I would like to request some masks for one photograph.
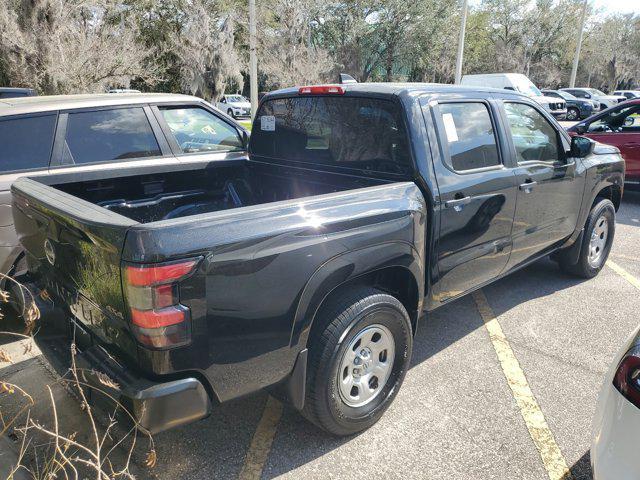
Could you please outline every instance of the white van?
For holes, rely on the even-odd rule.
[[[514,73],[496,73],[492,74],[483,74],[465,75],[462,77],[461,84],[467,86],[474,86],[513,90],[529,96],[544,107],[548,111],[558,120],[565,120],[567,112],[566,102],[559,98],[544,96],[540,90],[534,85],[528,77],[522,74]]]

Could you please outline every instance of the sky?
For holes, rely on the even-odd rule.
[[[611,13],[636,13],[640,14],[640,0],[590,0],[590,2],[595,8],[604,10]]]

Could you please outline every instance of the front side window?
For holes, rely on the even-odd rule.
[[[449,166],[459,172],[473,169],[497,166],[501,164],[494,129],[487,106],[483,103],[452,103],[439,105],[444,131],[447,141],[450,159]]]
[[[394,101],[373,98],[333,96],[305,96],[269,100],[263,103],[258,112],[251,135],[250,154],[283,161],[396,174],[405,174],[411,170],[411,160],[409,144],[400,109]]]
[[[63,156],[63,164],[79,164],[160,156],[161,151],[142,107],[122,108],[117,109],[69,113],[68,117]]]
[[[539,111],[529,105],[518,103],[505,103],[504,106],[516,152],[516,158],[518,162],[534,161],[557,162],[560,158],[560,152],[557,131]]]
[[[56,124],[56,114],[31,117],[23,117],[0,120],[0,171],[9,171],[48,168],[53,143]]]
[[[243,149],[242,141],[237,130],[219,118],[202,108],[198,107],[168,107],[160,109],[165,120],[178,145],[183,153],[216,152],[234,151]]]
[[[589,124],[588,131],[594,133],[627,133],[640,131],[640,105],[632,105],[612,111],[603,116],[597,120]]]

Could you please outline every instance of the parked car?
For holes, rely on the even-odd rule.
[[[30,88],[24,88],[4,87],[0,87],[0,100],[7,98],[23,97],[28,96],[35,96],[36,92]]]
[[[266,388],[273,389],[318,426],[336,435],[354,434],[376,423],[397,394],[411,362],[413,336],[423,309],[432,310],[551,253],[564,271],[587,278],[598,275],[611,248],[624,180],[624,163],[616,149],[582,137],[570,138],[547,111],[528,97],[510,91],[421,84],[346,84],[290,88],[265,95],[253,124],[248,157],[185,165],[146,166],[144,170],[97,171],[18,179],[12,187],[14,220],[27,257],[33,288],[44,288],[73,325],[80,363],[89,372],[106,372],[121,388],[109,392],[128,406],[144,427],[154,432],[203,418],[217,404]],[[163,104],[150,107],[168,143],[195,156],[210,152],[211,143],[182,124],[182,108]],[[216,142],[214,152],[241,151],[244,140],[240,130],[229,130],[229,137]]]
[[[590,454],[594,480],[634,480],[640,478],[640,467],[637,460],[640,441],[640,329],[631,335],[615,358],[607,374],[598,399],[593,425],[592,445]]]
[[[493,74],[483,74],[465,75],[462,77],[461,84],[466,86],[487,87],[510,90],[519,92],[530,97],[540,104],[558,120],[565,120],[567,113],[566,102],[562,99],[552,96],[545,96],[531,81],[528,77],[522,74],[512,73],[497,73]]]
[[[625,96],[607,95],[603,92],[597,89],[579,87],[581,88],[561,88],[560,91],[568,92],[578,98],[592,100],[599,102],[601,111],[626,100]]]
[[[622,96],[626,98],[627,99],[633,99],[640,98],[640,91],[636,90],[616,90],[618,91],[614,91],[611,95],[618,96]]]
[[[566,120],[571,121],[579,120],[590,116],[595,112],[599,111],[600,107],[599,103],[591,100],[579,99],[567,92],[557,90],[543,89],[542,92],[546,97],[554,97],[563,99],[566,102],[567,108]]]
[[[579,123],[568,129],[571,135],[583,135],[602,143],[612,145],[618,148],[626,162],[626,182],[640,185],[640,99],[630,100],[610,108]]]
[[[219,113],[210,105],[195,97],[163,94],[121,95],[102,94],[1,99],[0,107],[0,272],[14,274],[20,269],[21,248],[12,224],[10,184],[23,175],[44,175],[60,171],[68,173],[79,172],[86,176],[92,171],[109,171],[111,175],[120,175],[124,171],[148,165],[175,164],[187,159],[208,161],[225,158],[225,154],[218,154],[213,147],[208,155],[195,156],[188,152],[182,152],[173,140],[170,129],[180,130],[181,140],[192,139],[195,143],[212,138],[223,138],[243,128]],[[167,124],[158,111],[159,105],[171,105],[175,115],[183,115],[184,124]]]
[[[233,118],[246,117],[250,117],[251,113],[251,105],[248,99],[241,95],[223,95],[219,102],[217,103],[217,107],[228,115]]]
[[[117,93],[141,93],[141,91],[136,89],[114,88],[116,89],[111,89],[106,92],[112,94]]]

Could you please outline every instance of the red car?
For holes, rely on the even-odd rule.
[[[567,130],[572,135],[583,135],[599,142],[618,147],[626,163],[626,173],[625,182],[635,184],[640,184],[640,99],[633,99],[609,108],[578,123]]]

